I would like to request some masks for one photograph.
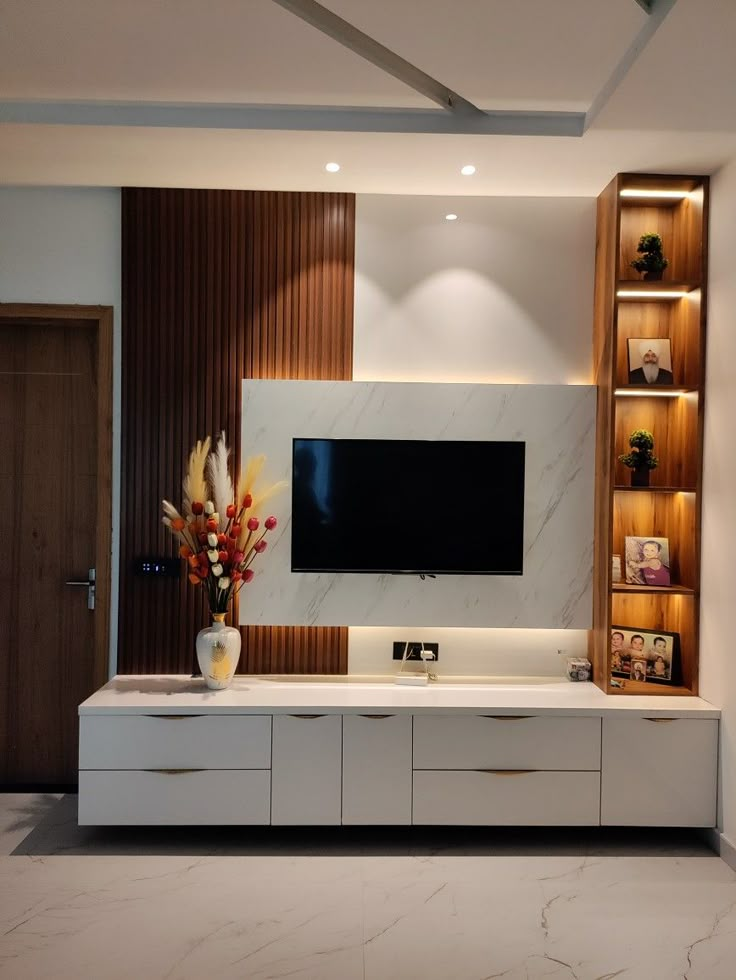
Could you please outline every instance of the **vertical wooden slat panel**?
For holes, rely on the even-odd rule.
[[[243,377],[348,380],[352,375],[354,247],[354,199],[353,195],[234,191],[127,189],[123,191],[123,259],[122,496],[120,615],[118,668],[121,673],[188,672],[193,668],[194,635],[208,620],[201,593],[188,585],[186,579],[153,581],[135,578],[130,571],[136,556],[172,554],[172,544],[160,522],[160,499],[166,495],[179,502],[187,452],[197,439],[224,429],[235,452],[240,446],[240,382]],[[258,673],[344,673],[347,669],[347,629],[335,627],[245,627],[240,671]]]

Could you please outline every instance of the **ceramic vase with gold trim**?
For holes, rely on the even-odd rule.
[[[221,691],[229,686],[233,678],[239,659],[241,648],[241,635],[238,629],[225,624],[225,613],[213,613],[213,624],[198,633],[196,640],[196,650],[199,666],[208,688]]]

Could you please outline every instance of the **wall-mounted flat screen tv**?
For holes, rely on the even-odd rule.
[[[292,517],[291,532],[292,572],[523,575],[525,442],[508,441],[463,441],[297,438],[293,442]]]

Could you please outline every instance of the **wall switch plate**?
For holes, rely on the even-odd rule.
[[[422,642],[409,642],[408,647],[407,661],[421,661]],[[403,659],[406,643],[401,641],[395,641],[393,644],[393,660],[400,661]],[[431,652],[435,656],[427,662],[434,663],[438,662],[439,648],[439,643],[424,643],[423,645],[425,652]]]

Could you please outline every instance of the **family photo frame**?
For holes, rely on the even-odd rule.
[[[671,585],[669,539],[660,537],[633,537],[625,537],[625,580],[627,584],[656,587],[666,587]]]
[[[669,338],[629,338],[627,343],[628,357],[628,381],[630,385],[644,386],[648,385],[657,386],[666,386],[675,384],[672,363],[671,342]]]
[[[611,676],[662,685],[678,685],[681,681],[680,634],[667,631],[626,627],[612,626],[611,631],[610,656]]]

